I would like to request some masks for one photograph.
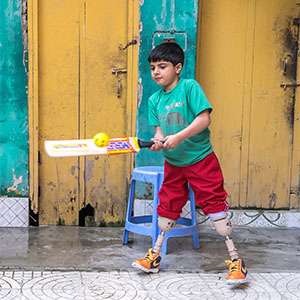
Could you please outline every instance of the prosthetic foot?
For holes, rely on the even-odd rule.
[[[229,273],[227,277],[226,276],[226,281],[228,285],[232,285],[244,283],[247,281],[247,270],[244,261],[240,258],[238,259],[226,260],[225,263],[227,263],[229,267]]]
[[[161,232],[159,235],[153,248],[154,249],[150,248],[145,256],[145,257],[133,261],[132,266],[137,269],[141,270],[148,273],[158,273],[161,259],[161,256],[159,255],[164,239],[165,233],[171,230],[175,225],[175,220],[170,219],[162,217],[159,217],[158,221],[158,225],[161,230]]]
[[[161,259],[161,257],[158,253],[154,253],[152,250],[152,248],[150,248],[145,256],[145,257],[133,261],[132,266],[137,269],[141,270],[147,273],[157,273],[159,270],[160,263]]]
[[[225,237],[225,241],[231,260],[226,260],[225,263],[227,263],[229,267],[229,273],[226,279],[227,284],[231,285],[240,284],[246,282],[247,278],[247,270],[244,262],[239,256],[230,235],[232,232],[232,226],[230,221],[227,216],[220,219],[213,219],[213,223],[216,230],[219,234]]]

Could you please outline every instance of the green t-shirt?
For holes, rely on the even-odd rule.
[[[172,135],[177,133],[191,124],[198,114],[207,109],[211,112],[212,108],[198,82],[192,79],[180,79],[177,85],[170,91],[166,92],[162,89],[153,94],[149,99],[149,120],[150,126],[160,126],[164,136]],[[198,162],[213,151],[210,141],[210,132],[207,127],[205,130],[181,142],[175,149],[167,150],[163,149],[163,154],[166,160],[171,164],[180,167],[192,165]]]

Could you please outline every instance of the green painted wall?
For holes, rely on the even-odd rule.
[[[141,41],[140,45],[138,73],[139,80],[138,97],[137,124],[137,136],[142,139],[149,140],[154,136],[154,128],[150,128],[148,124],[148,98],[156,91],[161,88],[151,80],[150,67],[147,59],[152,47],[164,41],[164,38],[175,38],[175,42],[179,43],[185,51],[185,62],[184,67],[181,73],[181,77],[190,78],[195,78],[196,47],[197,35],[198,7],[198,0],[145,0],[140,2],[140,25],[141,29],[140,34]],[[136,156],[135,166],[156,165],[163,165],[164,161],[161,152],[152,152],[143,148],[140,153]],[[137,193],[139,198],[147,198],[145,190],[137,185]],[[151,199],[151,192],[149,196]]]
[[[22,61],[23,55],[22,33],[21,26],[21,0],[0,0],[0,56],[0,119],[0,196],[6,195],[11,196],[28,196],[28,138],[27,97],[26,92],[27,78]]]

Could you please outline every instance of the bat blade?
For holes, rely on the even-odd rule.
[[[136,153],[140,151],[138,140],[136,137],[128,137],[126,138],[115,138],[109,139],[107,147],[99,147],[95,144],[93,139],[69,140],[44,141],[45,150],[48,155],[52,157],[61,157],[78,156],[101,155],[119,154],[130,153]]]

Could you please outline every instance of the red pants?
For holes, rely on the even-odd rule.
[[[201,207],[204,214],[217,213],[223,211],[227,211],[229,207],[226,200],[227,196],[227,193],[224,188],[224,181],[221,169],[217,157],[213,152],[197,163],[193,165],[185,167],[177,167],[165,161],[164,176],[164,181],[158,195],[161,203],[157,206],[157,211],[160,216],[176,220],[180,217],[182,210],[188,199],[188,182],[189,182],[194,192],[195,198],[195,202]]]

